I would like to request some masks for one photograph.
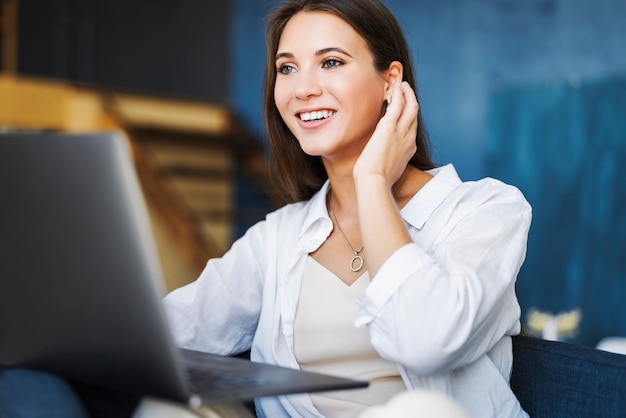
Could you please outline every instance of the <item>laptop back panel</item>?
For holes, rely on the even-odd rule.
[[[125,141],[116,135],[103,133],[90,135],[16,134],[0,134],[0,244],[0,363],[43,369],[80,382],[98,382],[107,387],[181,400],[188,398],[188,390],[177,360],[178,353],[164,327],[158,326],[165,320],[160,301],[163,295],[162,282],[145,206]]]

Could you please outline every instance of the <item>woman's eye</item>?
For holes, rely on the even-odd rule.
[[[325,61],[324,60],[323,67],[326,68],[332,68],[337,67],[343,64],[340,60],[330,58]]]
[[[279,74],[280,73],[283,74],[287,74],[295,72],[295,68],[289,65],[280,65],[277,70]]]

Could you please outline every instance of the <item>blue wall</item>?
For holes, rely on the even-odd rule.
[[[533,207],[534,216],[529,239],[527,259],[520,274],[517,288],[519,298],[525,308],[537,307],[554,312],[567,312],[580,307],[583,315],[575,341],[595,346],[599,339],[608,335],[626,335],[626,305],[623,300],[626,293],[626,179],[623,172],[626,165],[626,78],[577,84],[543,85],[502,89],[492,97],[490,118],[492,122],[487,153],[488,168],[504,181],[518,185]]]
[[[520,275],[519,294],[524,310],[532,307],[554,311],[583,306],[583,320],[577,341],[592,345],[603,335],[626,335],[626,307],[618,301],[626,292],[626,271],[624,266],[626,231],[622,226],[610,228],[626,212],[626,184],[617,180],[617,168],[624,165],[622,145],[626,143],[619,120],[626,120],[626,108],[619,108],[619,96],[606,98],[623,87],[622,79],[626,79],[626,0],[446,0],[438,2],[423,0],[387,0],[386,4],[398,18],[408,38],[415,59],[421,106],[435,150],[435,160],[441,164],[453,162],[464,179],[471,180],[486,176],[498,177],[521,188],[534,206],[534,221],[529,242],[528,259]],[[263,17],[274,1],[236,0],[233,6],[232,106],[249,127],[263,136],[261,105],[262,73],[264,64]],[[584,127],[587,140],[582,140],[575,121],[591,108],[587,106],[571,107],[590,100],[618,112],[610,121],[599,114]],[[534,138],[519,130],[520,119],[541,121],[551,117],[554,123],[544,123],[540,138]],[[592,199],[608,195],[610,211],[599,210],[590,215],[583,202],[588,195]],[[578,155],[592,155],[592,159],[573,166],[569,155],[558,152],[563,148],[579,147]],[[537,172],[552,164],[561,175],[547,181]],[[566,175],[584,170],[590,176],[603,174],[605,181],[597,183],[587,177]],[[571,183],[586,180],[583,196]],[[572,131],[558,130],[560,120],[567,122]],[[569,216],[555,210],[571,208]],[[586,262],[576,266],[576,255]]]

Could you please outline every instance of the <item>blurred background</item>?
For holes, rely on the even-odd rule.
[[[622,172],[626,162],[626,2],[622,0],[444,0],[386,0],[405,31],[416,67],[420,103],[438,164],[453,163],[464,180],[495,177],[520,188],[534,209],[526,260],[516,284],[526,330],[538,335],[593,346],[606,337],[626,337],[626,179]],[[195,279],[209,257],[220,255],[252,224],[281,203],[268,176],[266,141],[262,117],[262,81],[265,58],[264,17],[276,1],[150,0],[0,0],[0,130],[121,131],[129,140],[148,204],[169,290]]]

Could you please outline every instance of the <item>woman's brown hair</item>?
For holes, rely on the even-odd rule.
[[[307,155],[302,150],[297,140],[288,128],[277,110],[274,98],[274,90],[277,73],[275,58],[282,33],[288,21],[299,12],[315,11],[328,12],[341,18],[354,28],[365,40],[373,56],[376,69],[381,72],[387,69],[393,60],[403,64],[403,80],[408,82],[417,94],[417,90],[410,52],[400,26],[391,12],[379,0],[289,0],[280,4],[268,15],[266,23],[266,36],[267,56],[264,86],[264,113],[266,127],[272,154],[274,174],[284,198],[288,203],[310,199],[328,178],[320,157]],[[434,168],[430,153],[430,143],[420,112],[418,116],[418,128],[416,138],[417,151],[408,163],[422,170]]]

